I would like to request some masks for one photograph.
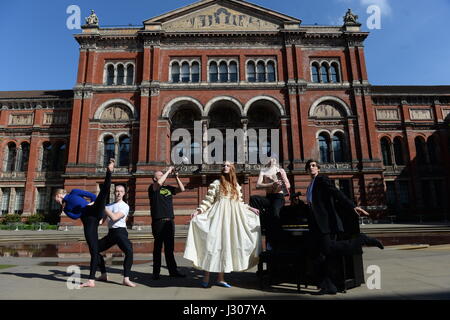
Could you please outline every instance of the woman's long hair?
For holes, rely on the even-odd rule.
[[[238,183],[237,182],[237,178],[234,164],[230,163],[230,171],[228,174],[224,173],[224,169],[222,169],[220,179],[220,190],[222,194],[227,195],[231,195],[232,200],[233,199],[238,199],[238,192],[237,187]]]

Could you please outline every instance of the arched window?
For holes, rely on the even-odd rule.
[[[336,83],[340,82],[338,70],[337,64],[335,63],[333,63],[330,68],[330,70],[331,82]]]
[[[419,137],[416,137],[415,139],[416,155],[417,164],[422,165],[428,164],[427,163],[427,151],[426,144],[423,138]]]
[[[42,163],[41,170],[44,171],[51,170],[52,150],[52,144],[51,146],[50,142],[44,142],[42,152]]]
[[[172,64],[171,70],[172,82],[174,83],[178,83],[180,80],[180,68],[178,62],[176,62]]]
[[[257,71],[256,69],[257,76],[257,82],[265,82],[266,80],[266,75],[265,66],[263,62],[261,61],[257,63]]]
[[[27,171],[29,158],[30,151],[30,147],[29,143],[25,142],[24,141],[21,145],[21,151],[22,149],[21,157],[19,165],[19,171],[23,172]]]
[[[396,137],[394,140],[394,149],[395,163],[398,165],[403,165],[405,164],[403,154],[403,145],[402,140],[400,137]]]
[[[110,64],[109,66],[108,64],[107,71],[107,85],[113,85],[114,83],[114,66]]]
[[[252,61],[250,61],[247,66],[247,76],[248,82],[256,82],[256,72],[255,63]]]
[[[430,136],[427,141],[427,148],[430,164],[437,164],[439,161],[439,148],[437,143],[436,142],[436,137],[434,136]]]
[[[123,85],[124,83],[124,66],[121,64],[120,63],[117,67],[117,85]]]
[[[104,166],[107,166],[109,162],[110,158],[115,158],[115,147],[114,138],[110,136],[106,136],[104,139]]]
[[[327,66],[324,63],[321,68],[321,77],[322,83],[329,83],[328,70]]]
[[[319,74],[319,66],[317,64],[313,64],[312,67],[312,81],[315,83],[320,83]]]
[[[126,84],[129,85],[133,85],[134,81],[134,66],[131,64],[130,63],[127,67],[127,77]]]
[[[10,142],[8,145],[7,155],[6,172],[11,172],[15,171],[15,165],[17,153],[17,148],[15,144],[16,143]]]
[[[268,81],[270,82],[274,82],[276,81],[275,66],[274,62],[270,61],[267,65],[267,73]]]
[[[52,157],[52,169],[55,171],[64,171],[66,152],[67,147],[65,143],[62,143],[54,147],[54,153]]]
[[[385,138],[382,138],[381,141],[381,146],[383,161],[383,165],[386,166],[391,166],[392,164],[392,159],[390,147],[390,143],[389,139]]]
[[[319,161],[323,163],[327,163],[331,162],[330,155],[330,150],[329,137],[327,134],[323,133],[321,134],[320,134],[318,139],[319,143],[319,147],[320,159]]]
[[[229,70],[230,74],[230,82],[237,82],[238,80],[238,76],[237,63],[233,61],[230,64]]]
[[[191,145],[191,163],[195,163],[196,155],[197,155],[201,154],[202,150],[201,149],[201,144],[198,142],[192,142]]]
[[[333,148],[334,162],[344,162],[344,139],[342,135],[343,134],[335,134],[333,137],[333,145],[332,143]]]
[[[228,67],[226,63],[227,62],[221,62],[219,66],[219,81],[222,82],[228,82]]]
[[[188,83],[190,79],[190,67],[188,63],[187,62],[183,62],[181,68],[181,82]]]
[[[192,80],[190,80],[194,83],[198,83],[200,80],[200,72],[199,63],[197,62],[193,62],[192,65],[192,72],[191,76]]]
[[[129,166],[130,162],[130,139],[128,136],[124,136],[120,138],[119,145],[119,166]]]
[[[209,69],[210,82],[218,82],[218,70],[217,63],[215,62],[211,62]]]

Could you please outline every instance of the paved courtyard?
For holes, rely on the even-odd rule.
[[[136,289],[121,286],[122,276],[121,258],[111,258],[107,263],[110,279],[108,283],[97,282],[96,288],[89,288],[68,290],[67,281],[71,274],[66,268],[74,264],[80,266],[82,281],[86,280],[88,272],[88,258],[34,258],[0,257],[0,300],[7,300],[161,300],[297,300],[304,299],[318,300],[322,299],[345,300],[362,299],[366,300],[393,299],[407,300],[424,299],[450,300],[450,245],[440,245],[438,246],[408,246],[388,247],[384,250],[365,248],[364,265],[365,272],[371,264],[379,266],[381,271],[381,289],[369,289],[365,283],[360,287],[332,296],[316,296],[306,293],[297,293],[295,284],[282,284],[261,290],[254,270],[227,275],[226,280],[234,286],[228,289],[215,286],[208,289],[200,288],[201,272],[190,267],[189,261],[185,260],[179,252],[175,256],[182,272],[186,273],[187,277],[183,279],[169,278],[167,269],[163,268],[161,280],[156,281],[151,279],[152,264],[150,255],[136,255],[132,278],[137,284]],[[366,280],[371,274],[366,272]]]

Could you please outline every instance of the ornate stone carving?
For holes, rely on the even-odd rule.
[[[377,109],[376,112],[376,119],[379,120],[400,120],[399,113],[397,109]]]
[[[343,118],[343,116],[341,112],[336,106],[329,104],[321,104],[315,108],[314,117],[319,118]]]
[[[150,92],[151,96],[159,96],[160,92],[160,88],[158,86],[158,88],[156,87],[152,87],[154,88],[150,88],[151,94]]]
[[[125,107],[121,105],[113,105],[104,110],[101,116],[101,120],[106,121],[129,121],[131,117],[130,118],[129,110]]]
[[[43,124],[45,125],[68,124],[68,113],[58,112],[56,113],[45,113],[44,115],[44,119]]]
[[[218,5],[214,5],[204,9],[182,17],[176,20],[173,20],[163,24],[162,28],[167,31],[183,31],[190,30],[201,31],[224,30],[278,30],[279,26],[276,24],[235,10]]]
[[[150,89],[148,88],[141,88],[141,96],[146,97],[150,96],[149,95]]]
[[[442,115],[444,120],[446,120],[448,117],[450,121],[450,109],[442,109]]]
[[[361,24],[357,21],[358,19],[358,15],[354,14],[351,10],[352,9],[348,9],[348,10],[343,18],[344,24],[345,25],[354,25]]]
[[[432,114],[431,109],[410,109],[410,116],[411,120],[432,120]]]
[[[32,125],[33,123],[33,114],[31,113],[27,114],[14,114],[10,115],[9,124],[10,125]]]

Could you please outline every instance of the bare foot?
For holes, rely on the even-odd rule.
[[[95,280],[100,281],[106,282],[108,281],[107,274],[103,274]]]
[[[80,285],[80,288],[87,287],[95,287],[95,280],[89,280],[85,283]]]
[[[127,278],[124,278],[123,283],[123,285],[131,287],[136,287],[136,284],[135,284],[129,280],[128,276]]]

